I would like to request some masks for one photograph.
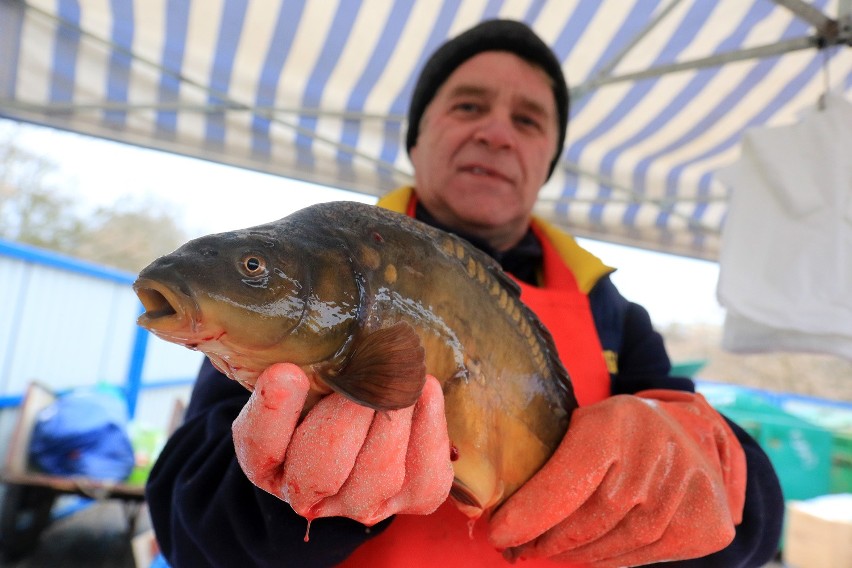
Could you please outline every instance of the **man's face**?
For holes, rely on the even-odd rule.
[[[486,239],[498,250],[510,249],[526,231],[537,195],[546,178],[558,143],[557,116],[550,78],[543,70],[508,52],[489,51],[474,56],[461,65],[448,77],[424,112],[416,145],[410,150],[418,197],[430,212],[442,223]]]

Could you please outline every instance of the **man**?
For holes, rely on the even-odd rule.
[[[687,379],[670,378],[670,362],[645,310],[621,297],[608,278],[610,270],[559,230],[531,216],[532,205],[561,155],[568,118],[568,90],[557,58],[525,24],[490,20],[446,43],[428,60],[415,89],[410,107],[407,146],[415,171],[415,187],[397,190],[378,203],[464,237],[499,261],[522,287],[522,298],[550,329],[581,403],[559,448],[542,469],[490,517],[470,525],[448,497],[452,474],[441,390],[431,377],[415,407],[389,413],[391,420],[333,394],[321,400],[301,423],[298,419],[310,380],[293,364],[274,365],[260,376],[251,396],[206,364],[198,378],[184,425],[169,442],[152,473],[147,492],[154,526],[165,555],[174,565],[271,566],[502,566],[523,557],[525,566],[628,566],[670,561],[679,566],[762,566],[776,552],[784,506],[777,479],[765,454],[747,434],[712,410]],[[335,471],[340,462],[356,464]]]

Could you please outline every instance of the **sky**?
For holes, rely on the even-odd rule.
[[[0,121],[0,134],[14,127],[16,143],[37,151],[58,165],[67,182],[66,193],[85,208],[113,204],[118,198],[143,199],[148,197],[174,208],[176,218],[183,221],[183,228],[190,237],[247,227],[278,219],[304,207],[320,201],[351,200],[374,203],[373,197],[199,160],[49,129]],[[655,326],[703,324],[721,325],[725,312],[716,299],[717,263],[648,251],[581,238],[581,244],[617,270],[612,279],[624,296],[648,308]]]

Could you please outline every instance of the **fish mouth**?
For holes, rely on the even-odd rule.
[[[133,288],[146,311],[136,320],[139,325],[156,333],[189,332],[193,330],[198,310],[197,304],[189,293],[175,288],[158,281],[140,278],[133,284]]]

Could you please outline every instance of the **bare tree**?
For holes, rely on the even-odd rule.
[[[156,258],[173,250],[187,239],[185,232],[178,226],[173,213],[164,204],[150,199],[138,200],[126,197],[109,208],[102,207],[95,211],[89,229],[81,235],[80,241],[75,252],[78,256],[100,263],[136,272]]]
[[[0,237],[50,249],[65,251],[82,228],[80,219],[73,214],[73,200],[60,192],[58,181],[61,175],[56,165],[45,158],[14,143],[14,129],[0,140]]]
[[[25,148],[15,142],[16,128],[4,125],[0,132],[0,238],[21,242],[129,271],[138,271],[156,257],[171,251],[188,238],[180,227],[173,212],[166,204],[153,201],[150,197],[145,199],[121,198],[112,207],[100,207],[92,213],[82,213],[80,204],[71,191],[76,187],[76,180],[66,177],[57,164],[31,150]]]

